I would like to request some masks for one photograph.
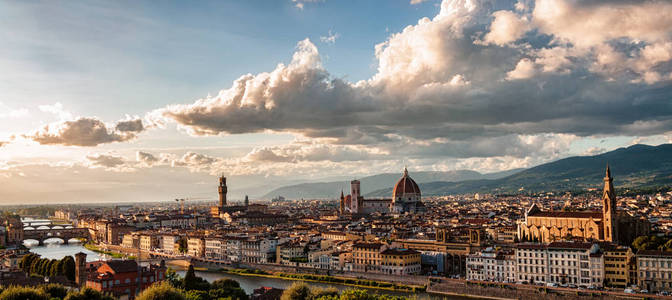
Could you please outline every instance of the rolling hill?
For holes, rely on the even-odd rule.
[[[621,148],[594,156],[575,156],[544,164],[518,172],[509,176],[496,179],[483,179],[447,182],[448,181],[424,182],[418,182],[423,195],[442,195],[480,192],[495,193],[518,193],[522,191],[538,192],[545,191],[576,191],[591,188],[601,188],[606,164],[610,165],[616,188],[637,188],[667,186],[672,185],[672,144],[664,144],[658,146],[636,145],[625,148]],[[388,187],[364,195],[369,197],[390,195],[393,187]]]
[[[344,181],[316,182],[285,186],[275,189],[262,197],[268,199],[278,196],[283,196],[290,199],[298,199],[302,198],[307,199],[334,198],[338,197],[342,189],[347,195],[349,192],[349,180]],[[516,169],[501,172],[482,174],[476,171],[462,170],[443,172],[433,171],[411,172],[411,176],[419,183],[440,182],[452,182],[469,180],[490,179],[498,179],[521,171],[523,169]],[[402,174],[401,173],[384,173],[360,178],[362,193],[380,190],[393,186]]]

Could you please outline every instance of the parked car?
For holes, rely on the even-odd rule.
[[[549,287],[556,287],[558,286],[557,283],[547,283],[546,286]]]
[[[650,292],[646,289],[642,289],[641,291],[640,289],[640,293],[648,293]]]
[[[629,288],[625,288],[627,289],[624,289],[624,293],[626,293],[630,294],[634,293],[634,290]]]

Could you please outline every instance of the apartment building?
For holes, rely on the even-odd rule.
[[[415,250],[395,248],[389,248],[380,252],[380,271],[385,274],[396,275],[410,275],[419,274],[421,269],[421,253]]]
[[[226,241],[219,237],[205,238],[205,246],[204,257],[208,259],[217,260],[224,260],[226,257]]]
[[[353,259],[353,270],[359,272],[381,272],[381,252],[387,249],[387,245],[380,243],[356,243],[352,245]]]
[[[637,251],[636,257],[637,261],[638,275],[637,281],[639,287],[654,292],[665,291],[672,292],[672,252],[667,251],[647,250]]]
[[[527,283],[545,283],[549,281],[547,274],[548,268],[548,256],[545,245],[539,244],[532,244],[524,243],[516,245],[517,282]]]
[[[191,236],[193,237],[188,237],[187,242],[187,253],[189,256],[196,257],[203,257],[205,252],[205,241],[203,237],[201,236]]]
[[[486,280],[502,282],[516,282],[516,260],[515,251],[498,251],[491,249],[487,249],[485,250],[468,256],[466,260],[466,278],[469,280]]]
[[[277,239],[267,238],[250,238],[242,241],[241,253],[242,257],[241,258],[243,262],[254,263],[258,264],[272,262],[275,257],[275,254],[278,241]]]

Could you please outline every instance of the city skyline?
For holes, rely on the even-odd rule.
[[[272,2],[202,2],[191,5],[168,3],[156,8],[146,2],[5,2],[0,13],[0,70],[0,142],[0,204],[112,201],[128,202],[170,200],[169,195],[217,198],[211,187],[217,175],[225,173],[235,195],[303,182],[352,178],[381,173],[400,173],[407,164],[410,171],[472,170],[490,172],[530,167],[573,155],[592,155],[639,143],[653,145],[672,143],[672,14],[672,3],[661,1],[576,2],[567,0],[507,1],[426,0],[370,2],[289,0]]]

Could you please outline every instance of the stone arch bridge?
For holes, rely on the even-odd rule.
[[[87,228],[50,228],[48,229],[44,229],[24,230],[24,240],[32,239],[38,241],[39,245],[43,245],[45,240],[52,238],[58,238],[63,240],[66,245],[70,239],[77,238],[82,238],[88,240],[90,239],[90,235]]]

